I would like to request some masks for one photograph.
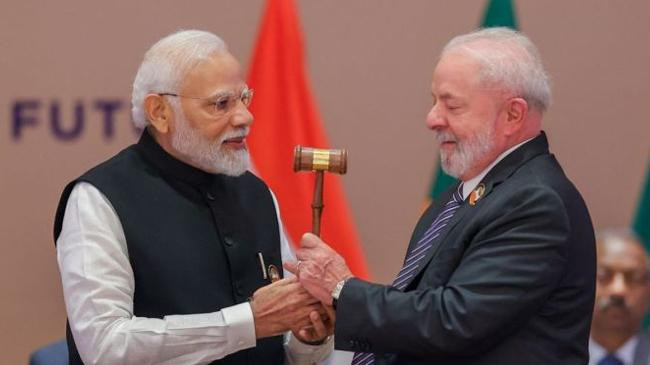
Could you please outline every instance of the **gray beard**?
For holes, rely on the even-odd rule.
[[[439,142],[446,141],[455,141],[456,145],[455,150],[450,153],[440,150],[441,165],[444,172],[453,177],[458,178],[468,171],[476,162],[481,156],[486,154],[492,150],[494,146],[493,138],[494,134],[494,130],[491,126],[484,131],[481,131],[470,140],[458,141],[455,135],[449,132],[437,132],[436,137]]]
[[[223,147],[223,143],[226,139],[248,135],[248,127],[246,127],[231,131],[223,135],[216,141],[211,141],[202,136],[198,130],[191,127],[182,113],[176,113],[177,126],[176,130],[171,139],[171,145],[178,152],[190,160],[192,164],[207,172],[217,174],[223,174],[231,176],[237,176],[241,175],[249,169],[250,163],[250,157],[247,149],[230,150]]]

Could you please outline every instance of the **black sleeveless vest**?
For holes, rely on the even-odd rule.
[[[92,184],[108,198],[117,213],[126,238],[130,262],[135,276],[134,316],[161,318],[165,316],[212,312],[246,301],[256,289],[269,284],[269,280],[263,278],[258,253],[262,253],[266,264],[282,269],[279,230],[273,201],[267,186],[259,179],[249,172],[237,177],[210,174],[181,162],[165,152],[145,130],[138,143],[127,148],[112,158],[89,171],[65,187],[56,212],[54,231],[55,242],[60,234],[67,200],[75,184],[82,181]],[[255,348],[243,350],[216,361],[212,364],[282,364],[285,358],[281,335],[268,339],[258,340]],[[82,364],[68,325],[67,332],[70,364]]]

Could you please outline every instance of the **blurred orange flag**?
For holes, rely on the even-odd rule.
[[[264,13],[248,76],[248,85],[255,90],[255,97],[250,107],[255,119],[248,142],[254,166],[258,174],[270,187],[278,199],[285,228],[294,245],[298,245],[302,234],[311,230],[311,207],[315,176],[308,172],[294,173],[293,168],[293,150],[296,145],[320,148],[330,147],[308,84],[304,64],[302,38],[294,0],[268,0]],[[321,228],[321,237],[344,257],[353,274],[361,278],[368,278],[368,272],[351,214],[349,210],[339,176],[325,172],[324,189],[324,206]],[[355,171],[353,162],[350,171]]]

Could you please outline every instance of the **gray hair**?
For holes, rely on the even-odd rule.
[[[628,228],[606,228],[596,232],[596,237],[597,241],[602,242],[625,241],[632,241],[638,243],[642,248],[643,246],[639,237],[632,229]]]
[[[546,111],[551,101],[550,80],[544,68],[537,48],[528,37],[521,33],[505,27],[496,27],[477,30],[451,39],[444,48],[441,56],[452,50],[462,51],[475,58],[481,65],[479,82],[484,85],[503,87],[523,98],[535,109],[542,113]]]
[[[144,109],[144,100],[147,94],[161,92],[177,93],[185,75],[195,67],[216,53],[228,51],[224,41],[216,35],[209,32],[197,30],[181,30],[166,36],[157,42],[147,51],[134,79],[132,95],[132,114],[133,122],[136,127],[143,128],[147,126],[148,122]]]
[[[645,254],[646,261],[647,265],[650,265],[650,257],[641,240],[639,236],[632,230],[628,228],[607,228],[596,232],[596,240],[598,245],[606,245],[611,244],[617,242],[629,242],[638,246],[642,249]],[[650,273],[650,266],[646,268]]]

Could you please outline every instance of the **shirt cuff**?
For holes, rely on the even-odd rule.
[[[287,348],[294,354],[307,355],[312,355],[318,352],[322,357],[326,357],[333,349],[333,336],[328,336],[322,344],[316,345],[312,345],[302,342],[291,333],[289,333],[289,339],[287,344]]]
[[[256,338],[253,314],[249,302],[239,304],[221,309],[224,320],[228,327],[227,338],[229,347],[233,349],[233,353],[238,351],[256,346]]]

